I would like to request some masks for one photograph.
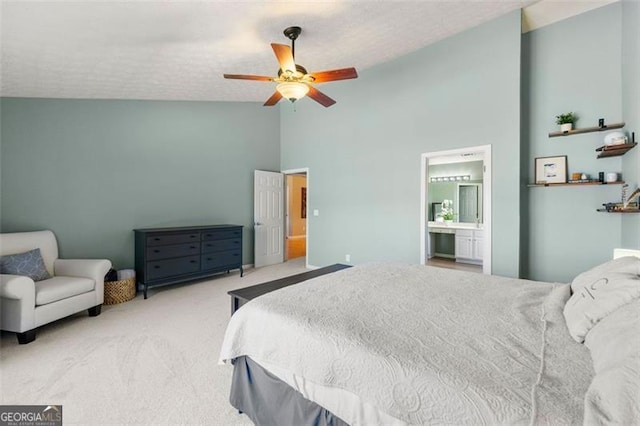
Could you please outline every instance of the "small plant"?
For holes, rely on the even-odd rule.
[[[556,116],[556,124],[560,125],[565,124],[572,124],[576,121],[577,117],[575,116],[573,112],[567,112],[569,113],[561,114]]]

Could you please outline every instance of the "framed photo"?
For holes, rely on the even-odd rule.
[[[543,157],[535,158],[535,183],[538,184],[567,183],[568,173],[567,160],[567,156],[555,156],[553,157]]]
[[[306,219],[307,215],[307,188],[302,186],[301,191],[301,218]]]

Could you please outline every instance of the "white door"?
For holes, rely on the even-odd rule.
[[[284,257],[284,213],[284,175],[280,173],[255,170],[254,175],[254,261],[255,267],[259,267],[284,262]]]

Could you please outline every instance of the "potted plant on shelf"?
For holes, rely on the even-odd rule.
[[[560,127],[560,131],[565,132],[572,130],[573,124],[576,120],[577,117],[571,112],[567,112],[569,113],[561,114],[556,116],[556,122]]]
[[[441,211],[442,213],[442,217],[445,222],[445,223],[450,224],[453,222],[454,216],[453,209],[452,204],[453,206],[453,202],[452,200],[448,200],[444,199],[442,203]]]

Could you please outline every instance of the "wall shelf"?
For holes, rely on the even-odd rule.
[[[568,186],[575,186],[592,185],[590,186],[599,185],[619,185],[624,184],[624,181],[610,182],[609,183],[605,182],[593,181],[595,182],[586,182],[564,183],[542,183],[528,184],[527,187],[545,187]]]
[[[626,123],[614,123],[616,124],[611,124],[600,127],[598,126],[572,130],[563,132],[564,131],[549,132],[549,138],[554,137],[567,136],[586,133],[599,132],[606,131],[614,129],[618,129],[624,127]]]
[[[640,213],[640,209],[632,209],[616,210],[608,211],[605,209],[597,209],[598,212],[611,213]]]
[[[633,142],[631,143],[627,143],[619,145],[605,146],[600,147],[595,150],[598,152],[597,158],[603,158],[619,156],[623,155],[637,145],[637,143]]]

